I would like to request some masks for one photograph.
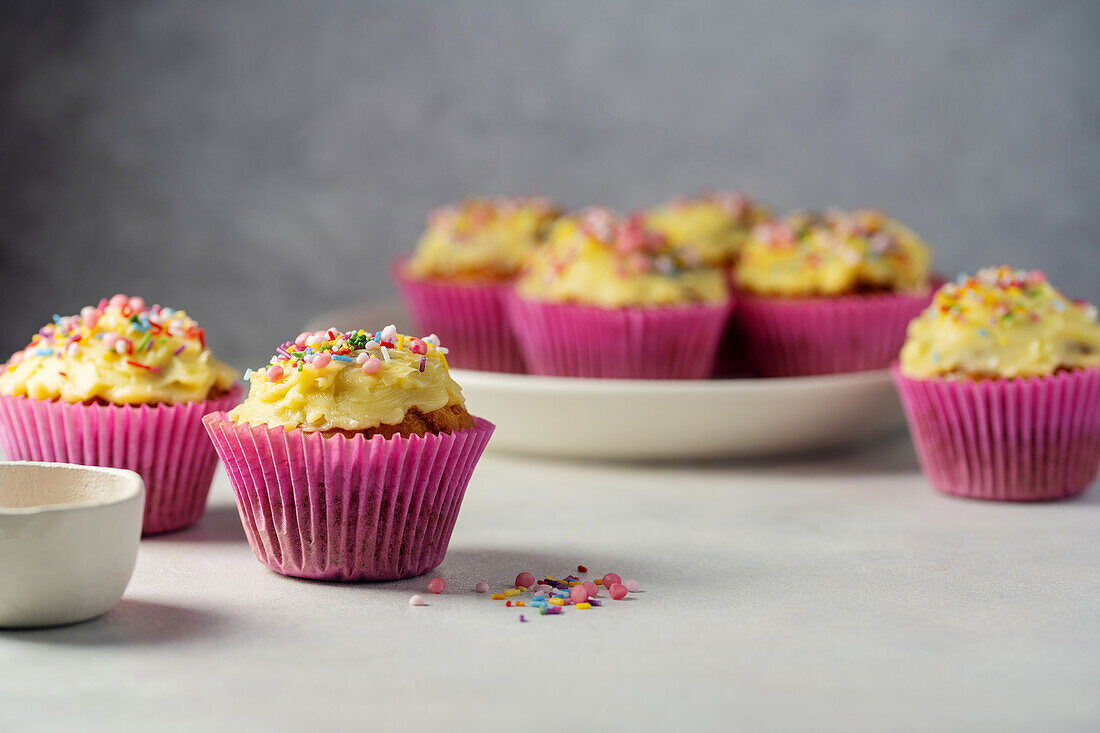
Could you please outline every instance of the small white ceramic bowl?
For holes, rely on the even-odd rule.
[[[40,462],[0,462],[0,627],[52,626],[86,620],[107,612],[119,601],[133,573],[141,534],[145,489],[141,476],[129,470]]]

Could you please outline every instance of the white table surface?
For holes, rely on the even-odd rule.
[[[207,515],[191,530],[144,541],[131,585],[117,609],[96,621],[60,629],[0,633],[0,729],[185,730],[540,730],[558,726],[630,730],[1055,731],[1100,730],[1100,488],[1075,501],[1043,505],[1009,505],[944,498],[923,482],[906,439],[838,454],[766,463],[686,465],[580,464],[488,454],[475,472],[446,560],[436,573],[448,579],[447,595],[426,594],[429,577],[374,585],[323,584],[283,578],[257,564],[244,539],[224,474],[219,470]],[[502,589],[522,570],[559,576],[580,564],[640,580],[644,593],[595,609],[542,617],[472,592],[478,579]],[[412,593],[423,593],[431,605],[413,609],[407,602]]]

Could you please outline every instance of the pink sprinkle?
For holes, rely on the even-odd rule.
[[[108,349],[113,349],[116,343],[120,338],[118,334],[113,332],[107,332],[104,336],[102,340],[104,347]]]
[[[482,581],[477,583],[475,587],[475,591],[479,593],[487,593],[489,590],[489,586],[487,582]]]
[[[609,590],[609,594],[613,600],[621,600],[627,596],[628,592],[627,588],[621,584],[615,583]]]
[[[515,579],[515,586],[518,587],[530,588],[534,586],[536,580],[533,574],[529,572],[520,572]]]
[[[293,344],[300,349],[304,349],[307,344],[307,340],[313,335],[309,332],[301,332],[296,338]]]
[[[430,580],[428,586],[429,591],[434,594],[440,594],[444,592],[446,585],[444,579],[440,577],[435,577]]]
[[[634,593],[638,592],[640,588],[640,585],[638,581],[632,579],[625,582],[625,587],[629,592]]]
[[[277,382],[282,379],[284,375],[284,371],[281,365],[276,364],[269,367],[266,373],[266,377],[269,382]]]
[[[129,299],[128,303],[132,311],[136,313],[143,311],[145,308],[145,302],[142,298],[138,296],[134,296]]]
[[[424,599],[419,595],[413,595],[409,600],[409,606],[422,606],[426,605]]]
[[[322,352],[313,356],[312,365],[316,370],[322,370],[330,364],[331,360],[331,355],[326,352]]]
[[[588,592],[589,597],[598,597],[599,586],[596,585],[594,581],[588,580],[589,581],[584,581],[583,586]]]
[[[587,600],[589,596],[588,589],[582,585],[578,584],[571,589],[570,594],[570,599],[574,604],[583,602]]]
[[[375,357],[370,357],[364,361],[361,368],[363,373],[368,375],[377,373],[382,368],[382,362]]]
[[[25,356],[23,351],[13,353],[10,359],[9,358],[9,363],[13,365],[17,365],[22,362]]]
[[[607,573],[602,579],[605,588],[609,588],[616,584],[621,584],[622,580],[620,576],[614,573]]]
[[[129,300],[128,296],[120,293],[113,296],[109,301],[109,305],[115,307],[120,308],[128,304]]]
[[[360,352],[356,357],[356,363],[361,365],[365,363],[370,356],[365,352]]]
[[[427,345],[423,340],[413,338],[409,345],[409,351],[413,353],[422,355],[427,353]]]

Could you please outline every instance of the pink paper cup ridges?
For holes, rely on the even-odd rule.
[[[62,401],[36,400],[25,397],[0,396],[0,446],[9,459],[68,463],[129,469],[141,475],[147,488],[142,533],[148,535],[181,529],[198,521],[204,511],[218,457],[203,431],[202,417],[210,412],[229,410],[239,402],[243,389],[238,385],[225,395],[211,400],[175,404],[137,405],[72,404]]]
[[[394,263],[392,273],[406,306],[419,327],[426,332],[435,332],[449,350],[448,361],[454,367],[486,371],[522,373],[525,369],[519,348],[508,324],[504,308],[504,299],[511,289],[511,283],[458,284],[440,280],[424,280],[407,277],[403,272],[406,259]]]
[[[247,537],[257,559],[269,568],[284,575],[320,580],[347,581],[392,580],[420,575],[442,562],[472,472],[495,428],[491,423],[476,417],[475,427],[449,434],[387,438],[320,434],[235,423],[222,412],[205,417],[206,428],[228,472]]]
[[[1100,464],[1100,368],[1059,373],[1049,377],[983,380],[912,379],[903,375],[895,364],[892,370],[922,469],[933,487],[944,493],[973,498],[1008,501],[1040,501],[1069,497],[1083,492],[1097,475]]]
[[[737,321],[743,335],[752,371],[760,376],[771,377],[806,376],[883,369],[896,359],[905,339],[908,323],[930,304],[934,292],[921,294],[876,294],[872,295],[792,299],[739,295]]]
[[[512,294],[507,301],[509,316],[524,355],[528,371],[533,374],[574,377],[636,379],[702,379],[710,376],[714,367],[716,351],[729,317],[732,304],[609,309],[580,305],[531,301]]]

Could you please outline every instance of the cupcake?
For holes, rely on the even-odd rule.
[[[646,229],[640,216],[624,218],[604,208],[592,208],[556,221],[545,246],[531,252],[508,304],[509,316],[530,373],[547,375],[639,379],[696,379],[708,377],[712,369],[716,350],[731,308],[727,283],[719,268],[687,267],[661,234]]]
[[[206,346],[203,330],[183,311],[155,305],[147,307],[141,298],[119,295],[67,317],[56,316],[35,335],[24,349],[14,354],[0,372],[0,444],[9,459],[72,463],[129,469],[141,474],[146,486],[143,534],[151,534],[179,529],[197,522],[204,510],[217,458],[203,433],[201,418],[209,412],[233,408],[242,393],[232,370],[217,360]]]
[[[643,214],[647,227],[656,230],[667,238],[671,247],[677,250],[685,262],[707,267],[719,267],[724,269],[731,279],[740,251],[754,227],[771,220],[771,211],[741,192],[722,191],[706,193],[690,199],[679,198],[663,205],[646,210]],[[746,368],[743,337],[735,319],[731,319],[719,347],[714,376],[729,376],[744,372]]]
[[[503,301],[525,257],[541,243],[548,229],[561,211],[543,197],[511,197],[507,198],[474,198],[433,211],[413,256],[395,262],[393,273],[407,307],[422,328],[436,331],[455,351],[454,366],[488,371],[523,372],[523,364],[519,350],[507,324]]]
[[[398,334],[392,325],[377,333],[362,331],[305,333],[277,348],[267,367],[248,373],[249,395],[234,411],[209,414],[203,422],[226,467],[250,546],[261,563],[282,574],[312,579],[346,581],[390,580],[414,576],[430,570],[443,560],[470,476],[495,427],[467,412],[461,391],[449,373],[446,351],[434,335],[420,339]]]
[[[739,326],[744,332],[751,369],[761,376],[798,376],[885,369],[896,357],[905,337],[906,326],[932,299],[929,249],[911,230],[877,210],[829,211],[823,214],[800,213],[757,227],[743,248],[736,272]]]
[[[1033,501],[1065,498],[1083,492],[1096,476],[1100,462],[1100,328],[1095,307],[1083,302],[1072,302],[1050,284],[1041,272],[1028,272],[1005,267],[984,270],[943,286],[927,309],[909,325],[907,339],[893,372],[923,472],[940,492],[974,498],[1014,501]]]

